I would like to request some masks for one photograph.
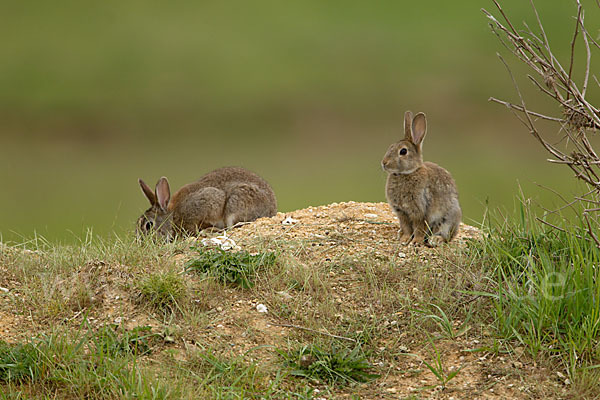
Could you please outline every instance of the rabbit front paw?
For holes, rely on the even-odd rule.
[[[406,245],[410,244],[413,239],[413,236],[410,234],[401,234],[399,240],[401,244]]]
[[[427,241],[427,245],[430,247],[436,247],[444,243],[445,243],[445,239],[440,235],[436,234],[429,237]]]

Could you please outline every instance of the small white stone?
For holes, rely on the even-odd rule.
[[[9,291],[9,289],[2,287],[0,287],[0,291],[5,292],[3,293],[8,293]]]
[[[237,250],[235,251],[241,250],[241,247],[236,244],[234,240],[230,238],[225,235],[200,240],[203,246],[213,246],[221,248],[223,250]]]
[[[256,306],[257,311],[260,313],[266,313],[268,312],[267,307],[263,304],[261,303]]]
[[[378,218],[378,214],[368,213],[363,216],[366,218],[372,218],[370,219]]]
[[[288,216],[282,221],[282,225],[292,225],[298,222],[298,220],[293,218],[290,216]]]
[[[283,298],[287,300],[289,300],[293,298],[288,292],[282,291],[278,291],[277,294]]]
[[[114,323],[116,324],[120,324],[122,321],[122,317],[117,317],[116,319],[115,317]]]
[[[399,252],[398,255],[399,258],[406,258],[407,254],[406,256],[406,253],[402,252]]]

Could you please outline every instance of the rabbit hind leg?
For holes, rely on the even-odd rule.
[[[191,194],[184,200],[178,208],[179,224],[186,231],[191,233],[212,227],[220,229],[224,228],[223,212],[225,204],[225,191],[214,187],[206,187]]]
[[[453,212],[443,217],[439,220],[432,224],[431,235],[428,239],[428,244],[434,247],[439,245],[450,241],[457,235],[461,217],[460,213]]]
[[[263,191],[255,185],[251,184],[239,184],[229,192],[224,209],[224,222],[226,227],[229,228],[240,222],[248,222],[253,221],[261,217],[269,216],[268,206],[269,200]]]

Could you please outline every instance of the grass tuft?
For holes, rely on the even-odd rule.
[[[124,354],[131,354],[140,356],[151,353],[152,344],[159,335],[151,332],[151,326],[142,326],[136,327],[130,330],[121,329],[113,323],[102,327],[93,337],[93,341],[97,350],[113,357]]]
[[[164,273],[153,273],[142,279],[138,287],[140,294],[140,300],[146,302],[151,308],[165,312],[173,312],[180,309],[180,304],[186,295],[186,287],[182,276],[172,271]]]
[[[218,354],[213,350],[209,349],[192,351],[186,361],[180,364],[181,371],[186,371],[195,389],[194,398],[235,399],[254,399],[258,400],[274,398],[279,399],[310,400],[314,399],[313,395],[314,389],[306,387],[291,391],[282,383],[287,374],[278,370],[273,375],[266,364],[246,359],[249,353],[261,347],[250,349],[244,354],[229,357],[224,354]]]
[[[39,355],[35,346],[30,343],[12,345],[0,340],[0,381],[5,382],[18,382],[32,377],[36,363],[38,362]]]
[[[277,260],[277,255],[272,252],[268,252],[252,254],[245,251],[231,252],[220,249],[216,249],[206,250],[197,248],[198,256],[186,264],[186,271],[194,271],[204,275],[213,277],[223,283],[236,285],[245,288],[251,288],[254,284],[254,279],[256,274],[259,269],[271,266],[275,264]]]
[[[0,341],[0,383],[17,384],[24,380],[28,380],[28,386],[32,391],[51,389],[52,398],[84,398],[88,399],[125,398],[164,399],[175,392],[177,388],[169,388],[154,377],[151,371],[140,365],[140,354],[150,352],[149,329],[145,327],[117,333],[113,326],[102,328],[97,332],[87,329],[81,329],[75,333],[61,330],[47,335],[41,335],[23,344],[8,345]]]
[[[368,372],[374,367],[368,362],[360,344],[351,349],[346,347],[337,347],[332,345],[330,349],[326,350],[316,345],[307,345],[287,352],[279,350],[278,352],[283,358],[286,365],[291,368],[291,374],[295,376],[306,378],[313,380],[322,381],[332,384],[345,385],[356,383],[368,382],[379,377],[379,375]]]

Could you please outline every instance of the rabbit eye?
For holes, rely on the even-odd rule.
[[[147,221],[144,226],[146,231],[150,231],[151,230],[153,226],[153,222],[151,221]]]
[[[405,155],[407,154],[407,150],[406,148],[402,148],[399,153],[401,155]]]

